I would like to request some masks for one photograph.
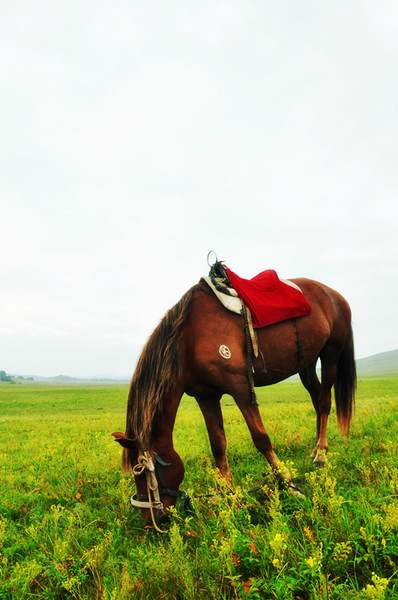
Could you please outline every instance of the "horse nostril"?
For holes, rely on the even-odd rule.
[[[161,526],[169,523],[170,521],[171,512],[166,509],[161,513],[157,519],[157,523]]]

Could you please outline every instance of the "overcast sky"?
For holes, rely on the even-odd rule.
[[[206,255],[212,249],[237,274],[247,278],[271,267],[283,278],[304,276],[324,282],[342,293],[352,306],[357,358],[398,348],[398,217],[398,6],[395,0],[264,1],[84,0],[2,0],[0,11],[1,163],[0,190],[0,369],[17,374],[130,377],[145,341],[164,313],[208,270]]]

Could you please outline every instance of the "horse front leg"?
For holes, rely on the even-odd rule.
[[[232,478],[226,453],[226,449],[227,445],[223,422],[223,417],[220,404],[221,394],[215,395],[207,395],[195,396],[204,418],[207,429],[212,452],[216,466],[221,474],[229,484],[232,484]]]
[[[281,463],[273,449],[271,441],[264,427],[260,413],[257,404],[253,403],[251,397],[247,384],[244,386],[240,386],[241,389],[233,394],[233,396],[246,422],[252,437],[252,439],[256,447],[264,456],[274,471],[277,477],[282,484],[287,487],[290,494],[302,498],[303,494],[294,486],[292,478],[286,466]]]

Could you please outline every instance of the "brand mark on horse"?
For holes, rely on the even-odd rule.
[[[230,359],[231,357],[231,352],[227,345],[220,345],[219,350],[220,355],[225,359]]]

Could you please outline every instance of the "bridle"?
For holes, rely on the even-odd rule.
[[[145,452],[139,456],[137,464],[133,467],[132,472],[134,476],[139,477],[145,473],[147,489],[147,494],[136,494],[131,497],[131,504],[136,507],[150,510],[151,517],[153,525],[156,531],[163,533],[164,531],[157,524],[154,511],[159,510],[166,514],[166,511],[161,500],[161,495],[166,495],[177,498],[184,497],[184,507],[187,513],[193,510],[190,499],[186,492],[171,490],[167,486],[163,472],[162,467],[170,466],[172,464],[162,460],[155,452],[152,459],[150,452]],[[159,482],[162,488],[159,491]]]
[[[195,514],[190,497],[185,491],[180,491],[170,490],[167,486],[162,468],[172,464],[162,460],[155,452],[152,459],[150,452],[144,452],[138,459],[137,463],[132,470],[133,475],[139,477],[145,473],[147,488],[147,494],[136,494],[131,497],[131,504],[136,507],[145,509],[149,509],[154,529],[160,533],[165,533],[157,524],[154,511],[158,510],[167,516],[167,512],[161,500],[161,495],[166,495],[177,498],[184,498],[184,509],[186,514],[191,516]],[[269,474],[263,473],[263,481],[257,486],[247,491],[248,494],[256,493],[266,486],[269,480]],[[292,483],[288,483],[285,489],[290,489],[296,492],[303,497],[302,491]],[[196,498],[209,498],[214,497],[214,493],[208,494],[195,495]],[[234,493],[232,491],[223,493],[223,497]],[[159,491],[159,482],[162,488]]]

